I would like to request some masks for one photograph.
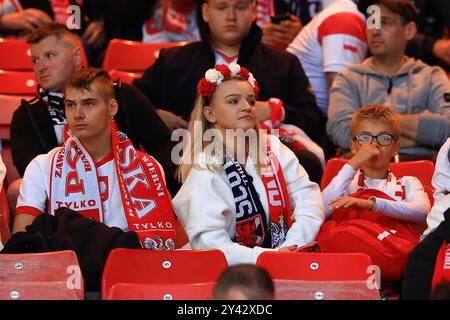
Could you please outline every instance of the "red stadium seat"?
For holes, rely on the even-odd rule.
[[[63,251],[42,253],[18,254],[0,254],[0,300],[79,300],[84,299],[84,283],[75,252],[67,250]]]
[[[0,38],[0,69],[8,70],[25,71],[32,71],[32,66],[28,44],[24,41],[15,39],[5,38]]]
[[[392,162],[390,165],[390,170],[399,178],[408,175],[417,177],[421,181],[424,186],[432,187],[431,181],[435,168],[433,162],[426,160],[417,160],[419,161],[396,162],[397,163]],[[347,159],[337,158],[333,158],[328,160],[322,177],[321,184],[321,189],[324,190],[325,188],[337,174],[339,172],[343,165],[349,161]]]
[[[150,284],[167,284],[196,283],[215,282],[219,276],[227,267],[227,262],[225,256],[221,251],[216,249],[206,250],[174,250],[168,251],[133,249],[115,249],[110,254],[106,262],[102,278],[102,284],[101,295],[102,299],[111,299],[111,288],[114,284],[121,283]]]
[[[1,154],[4,162],[7,168],[6,181],[8,185],[18,178],[20,177],[12,161],[11,151],[10,142],[9,144],[10,136],[10,128],[13,112],[18,108],[20,104],[22,99],[30,100],[32,96],[22,96],[0,95],[0,138],[2,142],[2,150]]]
[[[5,244],[9,239],[11,235],[9,224],[10,224],[10,215],[6,194],[5,189],[5,185],[3,185],[3,187],[1,191],[0,192],[0,239],[1,243]]]
[[[134,72],[142,72],[154,63],[158,56],[161,49],[166,48],[185,45],[189,42],[148,43],[117,39],[112,39],[109,43],[105,56],[103,64],[103,69],[109,71],[113,69]]]
[[[14,39],[8,38],[0,38],[0,69],[14,71],[32,71],[33,67],[30,54],[29,45],[25,41],[21,40]],[[88,61],[84,50],[83,48],[82,66],[88,66]]]
[[[31,71],[14,71],[0,70],[0,94],[19,95],[35,95],[37,86],[37,81],[33,72]]]
[[[22,99],[28,100],[32,98],[32,96],[12,95],[0,95],[0,140],[10,140],[10,127],[12,116],[14,112],[20,105]]]
[[[375,288],[369,288],[367,281],[373,273],[370,267],[372,263],[368,255],[357,253],[297,253],[275,252],[264,252],[258,257],[257,265],[267,270],[274,281],[276,293],[276,299],[299,300],[379,300],[380,296],[379,291]]]
[[[164,285],[158,284],[143,284],[123,283],[119,283],[112,286],[110,292],[110,296],[111,300],[208,300],[211,296],[217,282],[209,282],[207,283],[199,283],[165,284]]]
[[[140,78],[142,74],[140,73],[135,73],[124,71],[117,70],[113,69],[114,70],[110,70],[109,73],[110,77],[115,81],[115,80],[119,79],[124,83],[131,84],[134,79],[139,78]]]

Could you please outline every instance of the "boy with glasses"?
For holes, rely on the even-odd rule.
[[[389,169],[390,160],[398,153],[400,146],[400,118],[387,106],[375,104],[365,106],[355,113],[349,125],[349,131],[351,135],[350,147],[353,156],[323,191],[323,198],[328,220],[321,229],[318,240],[323,252],[364,252],[371,256],[373,263],[381,268],[382,282],[386,283],[400,278],[408,254],[418,242],[419,236],[415,228],[415,223],[424,223],[430,208],[430,202],[422,184],[416,177],[408,176],[397,178]]]

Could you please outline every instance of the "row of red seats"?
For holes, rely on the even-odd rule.
[[[199,300],[210,298],[217,279],[228,266],[224,254],[218,250],[191,250],[155,251],[128,249],[115,249],[110,253],[105,266],[102,279],[101,298],[105,300],[142,300],[146,299],[163,300],[184,300],[188,299]],[[335,300],[341,299],[352,300],[379,300],[381,295],[374,284],[367,285],[374,276],[370,258],[364,254],[298,253],[264,252],[258,259],[257,264],[268,271],[275,283],[276,299]],[[19,299],[84,299],[84,284],[78,265],[77,257],[73,251],[61,251],[47,253],[7,255],[0,255],[0,300]]]

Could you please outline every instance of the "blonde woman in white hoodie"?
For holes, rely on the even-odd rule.
[[[298,247],[314,241],[324,219],[324,210],[318,185],[310,181],[307,174],[293,153],[276,138],[258,131],[256,108],[256,99],[259,89],[256,81],[248,70],[235,64],[217,66],[207,71],[197,86],[199,94],[191,118],[193,123],[190,137],[179,168],[179,175],[184,184],[172,202],[176,214],[181,221],[186,231],[193,249],[217,248],[223,251],[230,265],[245,263],[255,263],[259,254],[267,250],[296,251]],[[199,133],[194,131],[200,127]]]

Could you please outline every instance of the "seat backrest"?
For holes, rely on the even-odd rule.
[[[111,287],[110,296],[110,300],[208,300],[212,295],[216,282],[209,282],[205,283],[189,283],[167,284],[162,285],[160,284],[144,284],[122,283],[115,284]]]
[[[0,254],[0,300],[20,299],[27,300],[80,300],[84,298],[84,283],[81,272],[75,252],[69,250],[43,253],[11,254]]]
[[[331,181],[338,173],[341,169],[348,161],[347,159],[339,158],[332,158],[327,161],[324,171],[323,172],[323,173],[320,186],[323,191],[326,187]]]
[[[0,140],[10,140],[10,128],[12,117],[14,112],[20,105],[22,99],[28,100],[32,98],[31,94],[30,96],[19,95],[8,95],[0,94]]]
[[[396,177],[400,178],[406,175],[417,177],[421,181],[424,186],[432,187],[431,181],[434,171],[435,167],[432,161],[426,160],[419,160],[417,161],[395,162],[390,163],[390,170],[394,173]],[[321,184],[321,189],[324,190],[325,188],[338,173],[340,170],[348,161],[347,159],[337,158],[333,158],[328,160],[322,177]]]
[[[435,166],[433,162],[428,160],[418,160],[416,161],[411,161],[391,163],[390,165],[390,169],[394,174],[398,178],[405,176],[413,176],[418,178],[424,186],[432,187],[432,183],[431,183],[433,175],[435,170]]]
[[[122,71],[114,69],[108,72],[111,78],[115,81],[118,79],[119,79],[124,83],[131,84],[134,79],[139,78],[141,77],[142,73],[134,73],[126,71]]]
[[[159,55],[159,51],[164,48],[186,45],[188,42],[147,43],[118,39],[112,39],[108,45],[103,63],[103,69],[109,71],[113,69],[125,71],[137,72],[141,72],[143,71],[152,65]]]
[[[9,224],[10,224],[10,213],[8,205],[8,203],[5,190],[5,185],[3,185],[2,189],[0,192],[0,241],[4,244],[8,241],[11,235]]]
[[[371,260],[369,256],[365,254],[345,253],[297,253],[274,252],[270,251],[261,253],[257,260],[257,265],[266,269],[273,279],[305,280],[338,281],[365,280],[368,278],[367,269],[371,264]]]
[[[19,95],[35,95],[37,88],[37,81],[33,72],[31,71],[16,71],[0,70],[0,94]]]
[[[0,38],[0,69],[14,71],[33,71],[33,68],[29,46],[25,41],[16,39],[8,38]],[[82,53],[82,66],[88,66],[88,61],[84,50],[81,45]]]
[[[221,251],[216,249],[202,250],[170,250],[166,251],[156,250],[130,249],[115,249],[109,255],[104,270],[102,278],[102,291],[101,295],[103,299],[109,299],[111,286],[117,283],[162,284],[215,282],[219,276],[228,266],[225,256]]]
[[[257,259],[257,265],[267,270],[274,281],[275,285],[277,299],[352,299],[352,292],[359,292],[353,299],[379,299],[379,293],[377,289],[372,289],[368,287],[367,282],[373,272],[369,268],[372,264],[370,257],[368,255],[360,253],[297,253],[275,252],[264,252]]]
[[[28,44],[24,41],[10,38],[0,38],[0,69],[8,70],[25,71],[32,71],[32,66],[29,48]]]

